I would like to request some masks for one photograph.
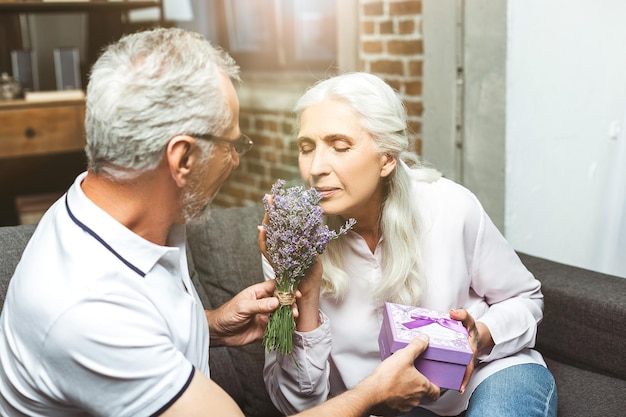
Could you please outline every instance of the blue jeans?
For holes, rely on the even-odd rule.
[[[471,395],[467,411],[460,416],[468,417],[557,417],[557,388],[552,374],[543,366],[536,364],[520,364],[503,369],[490,376],[480,383]],[[427,410],[417,407],[404,417],[437,417],[437,415]]]

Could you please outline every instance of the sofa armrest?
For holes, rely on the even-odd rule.
[[[626,341],[626,279],[566,265],[520,253],[521,260],[542,284],[545,304],[544,309],[544,318],[539,327],[537,342],[538,349],[546,356],[584,369],[588,369],[626,380],[626,351],[624,346]]]
[[[0,311],[2,308],[10,280],[13,275],[15,269],[21,258],[24,249],[31,237],[37,225],[22,225],[20,226],[8,226],[0,227],[0,249],[1,253],[0,268]]]

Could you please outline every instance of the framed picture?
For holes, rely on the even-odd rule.
[[[13,75],[14,79],[19,82],[23,93],[30,91],[39,91],[39,83],[37,61],[37,57],[35,51],[28,49],[22,49],[20,50],[15,50],[11,51],[11,60]]]
[[[55,48],[53,52],[56,83],[57,90],[74,90],[81,89],[81,79],[79,62],[79,52],[77,47],[62,47],[60,48]]]

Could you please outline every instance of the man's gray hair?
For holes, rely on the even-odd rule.
[[[232,58],[221,49],[212,45],[199,34],[176,28],[158,28],[125,36],[115,43],[107,47],[92,68],[87,93],[87,107],[85,124],[87,139],[86,153],[90,170],[97,174],[103,174],[118,179],[132,178],[157,166],[170,139],[178,134],[191,133],[203,133],[220,135],[229,124],[234,116],[229,109],[221,84],[220,72],[232,79],[239,80],[239,69]],[[208,143],[203,145],[206,151],[211,147]]]

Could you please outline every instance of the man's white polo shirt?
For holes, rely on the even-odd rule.
[[[184,226],[173,226],[166,246],[156,245],[131,232],[90,201],[79,188],[85,174],[81,174],[67,193],[44,216],[27,247],[11,281],[0,322],[0,414],[55,417],[93,415],[106,416],[155,416],[179,397],[190,382],[194,367],[208,376],[208,326],[202,305],[191,281],[187,267]]]

